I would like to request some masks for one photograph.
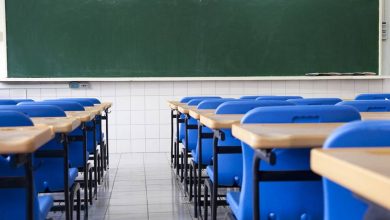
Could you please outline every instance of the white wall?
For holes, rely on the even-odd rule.
[[[114,103],[110,117],[109,136],[112,153],[133,152],[167,152],[170,148],[169,140],[170,136],[169,111],[166,100],[177,100],[184,96],[191,95],[219,95],[225,97],[238,97],[242,95],[265,95],[269,94],[280,95],[301,95],[305,97],[331,97],[352,98],[358,93],[390,92],[390,80],[381,80],[313,80],[297,81],[293,80],[285,81],[206,81],[192,82],[188,81],[180,82],[91,82],[89,89],[69,89],[67,84],[61,83],[47,83],[11,84],[0,83],[0,98],[31,98],[37,100],[61,97],[96,97],[104,101],[110,101]]]

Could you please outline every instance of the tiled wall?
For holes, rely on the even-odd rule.
[[[167,152],[170,148],[170,137],[169,110],[166,103],[167,100],[177,100],[184,96],[191,95],[218,95],[226,97],[238,97],[242,95],[265,95],[269,94],[280,95],[301,95],[305,97],[330,97],[353,98],[356,94],[363,93],[390,92],[390,80],[304,80],[300,81],[290,80],[286,81],[195,81],[173,82],[90,82],[90,89],[69,89],[67,83],[48,83],[10,84],[0,83],[0,98],[31,98],[36,100],[63,97],[96,97],[104,101],[110,101],[114,103],[110,117],[109,135],[111,153],[134,152]]]

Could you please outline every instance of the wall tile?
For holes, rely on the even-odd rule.
[[[145,147],[145,151],[148,152],[159,152],[160,150],[160,139],[146,139],[145,142],[146,142]]]
[[[159,88],[160,86],[158,82],[145,82],[145,95],[148,96],[152,96],[150,95],[157,96],[161,93],[159,93]]]
[[[10,89],[9,93],[9,97],[12,98],[26,98],[27,93],[26,90],[27,89]]]

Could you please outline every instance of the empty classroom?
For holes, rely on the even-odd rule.
[[[0,0],[0,220],[71,220],[75,219],[108,220],[194,220],[386,220],[390,219],[390,50],[389,39],[390,4],[384,0],[292,0],[288,1],[276,0],[225,1],[217,0],[120,0],[72,0],[64,1],[42,0]]]

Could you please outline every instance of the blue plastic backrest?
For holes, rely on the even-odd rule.
[[[23,126],[33,126],[33,123],[29,117],[24,114],[20,112],[15,111],[11,111],[3,110],[5,111],[0,111],[0,127],[4,127]]]
[[[187,103],[188,106],[193,106],[197,105],[203,101],[208,100],[215,100],[213,99],[217,100],[221,98],[214,98],[202,99],[198,98],[200,99],[192,99],[189,101]]]
[[[30,99],[13,99],[14,101],[18,103],[23,102],[34,102],[34,100]]]
[[[84,101],[82,100],[87,101],[88,101],[94,104],[101,104],[100,100],[96,98],[60,98],[59,100],[71,101],[75,101],[79,100]]]
[[[295,104],[286,101],[276,100],[267,100],[261,101],[251,100],[247,100],[249,101],[245,101],[237,102],[233,101],[226,102],[222,104],[216,109],[215,113],[218,114],[244,114],[253,109],[258,107],[273,106],[284,106],[293,105]]]
[[[292,99],[286,100],[293,103],[297,105],[334,105],[342,101],[341,99],[337,98],[306,98],[302,99]]]
[[[349,123],[338,128],[328,137],[324,145],[324,148],[334,148],[357,147],[386,147],[390,146],[390,139],[387,137],[390,132],[390,121],[362,121]],[[325,220],[336,219],[364,219],[364,215],[368,207],[366,203],[356,197],[351,191],[323,177],[325,200]]]
[[[14,106],[8,105],[0,105],[0,110],[8,110],[17,111],[22,113],[30,117],[66,117],[66,115],[64,111],[60,108],[55,106],[49,105],[18,105]]]
[[[240,99],[245,99],[254,100],[259,97],[262,97],[258,95],[248,95],[246,96],[241,96]]]
[[[353,101],[343,101],[337,104],[338,105],[346,105],[355,107],[360,112],[386,112],[390,111],[390,101],[388,100],[355,100]]]
[[[65,101],[74,102],[78,103],[83,106],[86,107],[94,106],[95,105],[91,102],[87,100],[83,99],[53,99],[51,100],[43,100],[46,101]]]
[[[189,97],[185,97],[180,100],[180,103],[186,103],[193,99],[211,99],[222,98],[218,96],[187,96]]]
[[[276,219],[302,219],[302,214],[305,212],[309,219],[322,219],[323,211],[322,187],[320,182],[314,181],[302,182],[297,181],[293,182],[264,182],[260,183],[261,187],[260,200],[260,215],[261,219],[269,219],[272,212]],[[355,108],[347,106],[336,106],[294,106],[262,107],[256,108],[248,112],[240,122],[244,124],[257,123],[301,123],[348,122],[360,119],[360,114]],[[242,142],[243,158],[243,181],[240,196],[238,213],[235,213],[237,219],[253,219],[253,162],[254,150],[246,144]],[[260,168],[265,171],[270,170],[310,170],[310,149],[274,149],[273,152],[276,155],[277,161],[275,165],[271,165],[263,161],[260,162]],[[281,197],[284,203],[289,205],[284,206],[280,205]]]
[[[255,99],[258,100],[281,100],[296,99],[300,99],[303,97],[299,96],[261,96]]]
[[[0,99],[0,105],[15,105],[18,103],[14,100],[10,99]]]
[[[382,94],[361,94],[355,97],[355,100],[390,100],[390,94],[388,93],[384,93]]]
[[[325,105],[321,106],[297,106],[275,107],[266,107],[262,108],[254,109],[246,114],[242,119],[242,123],[256,123],[256,121],[261,121],[261,123],[314,123],[337,122],[344,122],[357,120],[361,119],[359,112],[354,108],[350,106],[340,106]]]
[[[239,101],[239,99],[229,98],[222,98],[220,99],[210,99],[204,100],[197,105],[197,109],[215,109],[220,105],[228,101]]]
[[[66,101],[62,101],[56,100],[58,101],[48,101],[30,102],[22,102],[17,105],[52,105],[56,106],[60,108],[64,111],[83,111],[85,110],[83,106],[80,104],[76,102]]]

